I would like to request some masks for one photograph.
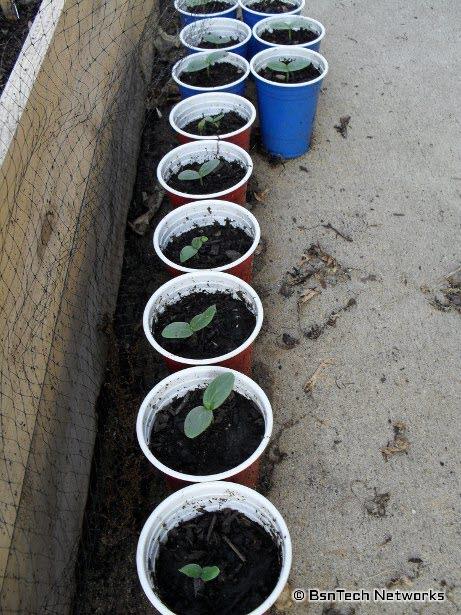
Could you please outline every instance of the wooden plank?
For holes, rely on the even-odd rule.
[[[124,223],[135,171],[149,61],[143,66],[140,58],[151,59],[151,41],[145,30],[151,16],[153,2],[136,0],[95,2],[88,0],[64,0],[58,15],[52,16],[53,30],[42,28],[49,40],[40,57],[25,57],[18,63],[0,101],[0,164],[0,332],[3,342],[0,356],[2,404],[0,413],[3,451],[0,455],[0,507],[5,522],[0,533],[0,572],[3,582],[0,593],[1,612],[43,612],[45,608],[64,613],[73,586],[66,578],[77,545],[86,493],[94,436],[94,404],[100,385],[104,363],[104,339],[98,327],[104,315],[113,311],[121,263]],[[42,8],[37,18],[41,24],[49,23],[53,2]],[[20,72],[33,66],[34,80]]]

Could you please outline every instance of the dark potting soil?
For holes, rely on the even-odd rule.
[[[241,68],[229,62],[216,62],[208,68],[206,68],[190,73],[184,71],[179,74],[179,78],[184,84],[199,87],[209,87],[211,88],[231,83],[238,80],[243,76],[244,72]]]
[[[265,41],[281,45],[297,45],[304,44],[317,39],[319,35],[318,33],[307,28],[301,28],[291,31],[291,39],[289,30],[274,29],[273,31],[268,30],[258,35]]]
[[[219,121],[219,125],[217,128],[212,122],[206,122],[204,127],[200,130],[198,125],[204,116],[192,121],[182,128],[185,132],[196,135],[207,136],[224,135],[235,131],[243,127],[247,123],[246,119],[234,111],[225,112],[223,118]]]
[[[249,250],[253,242],[253,238],[242,229],[231,224],[229,219],[223,225],[218,222],[204,226],[196,226],[187,232],[174,236],[163,250],[166,257],[177,264],[198,269],[210,269],[223,266],[237,260]],[[180,263],[180,252],[185,246],[190,245],[193,238],[206,236],[209,240],[203,243],[197,254],[184,263]]]
[[[239,38],[233,38],[222,41],[224,42],[210,42],[202,40],[194,46],[204,49],[217,49],[229,47],[236,45],[241,42]]]
[[[248,7],[252,10],[264,13],[285,13],[293,10],[297,7],[294,4],[286,2],[282,0],[261,0],[254,3],[249,4]]]
[[[227,10],[231,8],[231,4],[222,1],[216,0],[211,0],[211,1],[201,5],[193,6],[188,6],[186,2],[181,8],[186,11],[190,13],[199,14],[209,14],[216,13]]]
[[[160,598],[170,609],[179,615],[244,615],[252,611],[268,597],[274,588],[280,575],[282,558],[280,546],[264,528],[241,513],[230,508],[214,512],[206,512],[170,530],[165,543],[160,545],[152,580]],[[221,573],[214,579],[205,583],[197,583],[178,570],[189,563],[196,563],[202,566],[217,566]]]
[[[251,335],[256,323],[256,318],[244,300],[233,297],[231,293],[198,291],[185,296],[175,303],[166,307],[153,326],[153,335],[157,342],[165,349],[172,353],[185,358],[204,359],[216,357],[232,351],[242,344]],[[161,333],[166,326],[173,322],[190,322],[193,317],[205,311],[212,305],[216,305],[217,311],[211,323],[188,338],[182,339],[167,339],[162,337]]]
[[[321,71],[318,69],[311,63],[306,68],[289,73],[288,82],[285,74],[268,68],[264,68],[258,71],[259,75],[268,80],[281,83],[301,83],[313,80],[321,75]]]
[[[34,0],[26,5],[17,3],[19,19],[15,21],[10,21],[5,18],[2,10],[0,8],[0,95],[4,88],[25,40],[29,32],[29,27],[38,12],[42,0]]]
[[[264,418],[255,403],[234,391],[221,406],[213,411],[213,421],[207,430],[192,440],[184,435],[184,422],[187,414],[192,408],[202,405],[204,388],[191,391],[183,397],[175,399],[157,414],[150,437],[150,448],[156,457],[169,468],[185,473],[195,475],[215,474],[232,469],[250,457],[260,444],[264,434]]]
[[[219,159],[221,164],[213,171],[200,180],[182,180],[177,177],[184,170],[189,169],[198,171],[203,163],[190,163],[183,166],[167,180],[168,185],[178,191],[189,194],[208,194],[220,192],[232,187],[242,180],[247,172],[247,168],[237,161],[229,161],[221,157]]]

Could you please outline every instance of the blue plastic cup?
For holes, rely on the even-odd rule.
[[[328,70],[328,64],[325,58],[317,52],[301,47],[290,47],[286,46],[269,48],[260,52],[253,57],[250,63],[250,69],[256,85],[259,115],[261,134],[263,145],[267,151],[286,159],[299,157],[308,151],[310,144],[320,88]],[[321,75],[315,79],[306,83],[276,83],[259,76],[258,71],[266,66],[269,61],[286,58],[300,58],[309,60],[321,71]]]
[[[218,63],[230,63],[242,69],[244,73],[238,80],[224,85],[213,87],[204,87],[192,86],[182,82],[179,76],[187,66],[191,62],[195,60],[200,56],[206,56],[210,54],[210,51],[201,52],[189,55],[177,62],[172,69],[172,76],[174,81],[178,84],[182,100],[183,99],[205,92],[227,92],[237,94],[243,96],[245,92],[246,84],[250,71],[249,64],[245,58],[235,53],[229,52],[223,57],[217,60]]]
[[[317,20],[301,15],[274,15],[261,20],[254,25],[252,30],[253,38],[253,47],[256,53],[268,48],[281,47],[301,47],[310,49],[319,52],[321,42],[325,35],[326,31],[324,26]],[[280,45],[264,40],[263,36],[266,31],[271,30],[271,25],[282,22],[289,24],[292,23],[297,25],[301,24],[314,32],[318,35],[316,39],[306,43],[298,45]]]
[[[180,14],[181,27],[183,27],[191,23],[205,19],[212,18],[224,17],[236,19],[237,17],[238,1],[235,0],[229,3],[229,8],[219,12],[203,14],[198,14],[187,11],[187,0],[175,0],[174,4],[175,8]]]
[[[239,0],[239,4],[241,8],[243,21],[252,29],[259,21],[273,15],[277,15],[280,17],[284,17],[293,14],[299,14],[305,6],[305,0],[285,0],[293,5],[293,10],[282,13],[265,13],[257,11],[251,9],[251,5],[259,0]],[[251,59],[256,52],[256,46],[253,36],[248,45],[248,59]]]
[[[233,38],[238,38],[240,42],[234,45],[228,47],[220,48],[219,51],[229,51],[246,58],[248,45],[252,35],[250,27],[241,21],[235,19],[225,18],[213,18],[191,23],[183,28],[180,33],[180,41],[186,50],[188,54],[198,53],[205,51],[211,52],[217,50],[211,48],[207,50],[196,46],[201,40],[205,33],[211,33],[220,36],[229,36]]]

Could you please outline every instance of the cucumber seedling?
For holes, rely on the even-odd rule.
[[[191,337],[195,333],[209,325],[212,321],[217,311],[216,305],[212,305],[203,312],[193,317],[190,322],[173,322],[169,324],[162,330],[161,335],[163,338],[170,339],[183,339]]]
[[[203,178],[210,174],[219,167],[221,163],[219,159],[211,159],[202,164],[197,171],[192,169],[188,169],[184,170],[177,175],[178,179],[182,181],[195,181],[199,180],[201,185],[203,185]]]
[[[221,35],[215,34],[211,32],[205,33],[201,40],[201,43],[209,43],[218,45],[225,44],[229,43],[232,39],[233,38],[229,35]]]
[[[201,236],[192,238],[191,244],[183,247],[180,252],[180,262],[183,263],[187,261],[197,254],[204,243],[208,241],[208,238],[205,236]]]
[[[193,579],[198,579],[204,582],[210,581],[216,578],[220,573],[219,567],[215,566],[207,566],[202,568],[199,564],[192,563],[186,565],[179,569],[179,572]]]
[[[195,438],[205,431],[211,425],[213,418],[213,411],[220,407],[229,396],[233,389],[235,378],[233,372],[227,372],[214,378],[204,391],[202,400],[203,404],[190,410],[185,419],[184,426],[184,432],[186,436],[191,439]]]
[[[221,113],[214,116],[205,116],[198,122],[197,127],[199,132],[202,133],[205,129],[207,124],[211,124],[217,133],[220,126],[221,121],[225,114]]]
[[[293,72],[296,72],[305,69],[311,65],[311,61],[301,58],[293,58],[295,59],[275,60],[269,62],[266,67],[274,72],[281,73],[285,75],[285,81],[288,82]]]
[[[288,36],[291,43],[292,40],[292,34],[294,29],[298,28],[307,27],[306,23],[302,20],[294,20],[290,22],[279,22],[270,24],[270,29],[275,30],[288,31]]]
[[[205,69],[210,77],[210,68],[219,60],[227,55],[227,52],[223,51],[216,51],[192,60],[188,64],[183,70],[183,72],[188,73],[197,72]]]

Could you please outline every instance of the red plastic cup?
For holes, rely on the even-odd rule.
[[[235,380],[234,390],[251,400],[256,404],[264,419],[265,429],[261,442],[255,451],[243,462],[239,465],[217,474],[207,475],[196,475],[186,474],[172,469],[162,463],[152,452],[149,447],[150,436],[156,415],[161,409],[170,404],[174,398],[183,396],[192,390],[206,387],[213,379],[230,370],[215,366],[203,366],[186,369],[171,375],[160,382],[151,390],[142,403],[138,414],[136,426],[138,441],[146,457],[159,472],[163,475],[168,488],[174,491],[190,484],[220,480],[227,480],[255,488],[259,481],[260,460],[271,437],[273,425],[273,417],[271,405],[263,390],[252,380],[241,373],[234,371]]]
[[[171,111],[169,118],[170,124],[177,136],[178,141],[183,144],[193,141],[214,140],[221,140],[231,142],[249,152],[250,144],[251,130],[256,118],[256,109],[252,103],[239,95],[228,93],[210,93],[198,94],[191,98],[181,101]],[[214,116],[231,111],[234,111],[246,120],[246,124],[238,130],[218,136],[203,136],[187,132],[182,129],[191,122],[207,116]]]
[[[163,251],[168,244],[171,238],[186,232],[198,226],[210,225],[216,222],[223,225],[228,219],[233,226],[243,229],[254,240],[248,251],[239,258],[225,265],[211,269],[213,271],[222,271],[240,278],[249,283],[252,281],[253,258],[260,239],[260,229],[259,224],[253,214],[240,205],[222,200],[205,200],[191,203],[175,209],[163,218],[157,226],[154,233],[153,242],[156,253],[163,262],[172,276],[176,276],[197,271],[204,270],[187,267],[187,262],[182,265],[174,262],[167,258]]]
[[[211,271],[197,271],[176,277],[162,285],[150,298],[144,310],[143,321],[144,332],[149,342],[159,354],[161,354],[169,369],[173,372],[189,367],[217,365],[229,368],[250,375],[252,368],[253,344],[261,328],[263,320],[263,308],[259,297],[252,287],[241,279],[223,272]],[[164,311],[165,307],[175,303],[180,298],[199,291],[214,292],[212,291],[230,292],[234,295],[239,294],[246,302],[255,315],[256,319],[255,327],[249,337],[238,347],[227,354],[207,359],[194,359],[175,355],[162,347],[155,339],[152,333],[152,326],[158,314]]]
[[[188,143],[175,148],[162,158],[157,168],[157,179],[169,198],[172,207],[176,207],[199,200],[221,199],[243,205],[246,201],[247,184],[253,170],[253,164],[250,156],[245,150],[235,144],[219,140],[200,140]],[[168,180],[171,175],[179,170],[182,166],[196,162],[202,163],[216,156],[220,156],[229,161],[238,161],[246,167],[247,171],[245,175],[239,182],[227,189],[216,193],[206,194],[195,194],[179,192],[168,185]]]

